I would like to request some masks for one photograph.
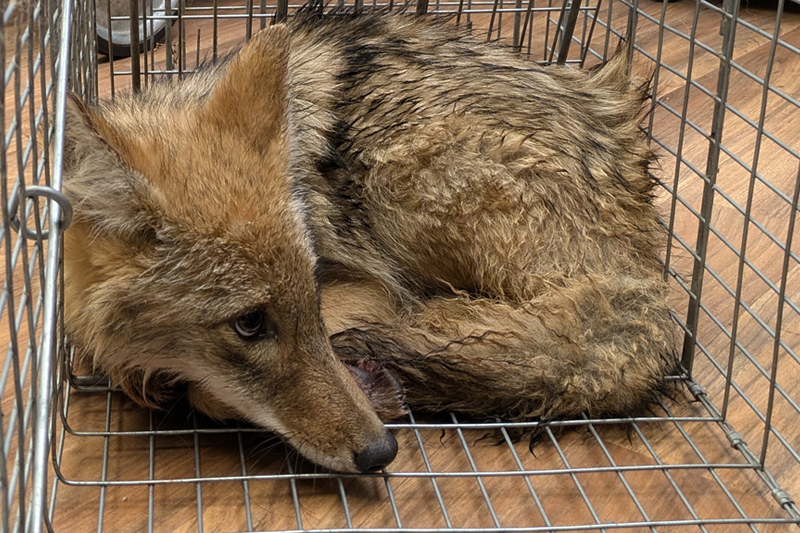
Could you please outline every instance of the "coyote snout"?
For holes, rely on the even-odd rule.
[[[422,410],[454,410],[474,416],[526,418],[627,412],[652,402],[674,365],[674,333],[658,256],[664,237],[652,204],[653,183],[646,173],[652,155],[637,125],[646,88],[631,84],[623,55],[593,72],[536,65],[441,22],[399,14],[317,16],[305,11],[287,26],[277,25],[258,33],[241,51],[178,82],[152,83],[145,91],[87,108],[74,98],[66,109],[65,188],[76,213],[65,242],[66,330],[77,349],[142,405],[159,406],[177,382],[188,384],[190,403],[212,417],[244,419],[280,433],[306,457],[336,470],[367,472],[387,466],[395,456],[398,444],[381,423],[404,413],[404,401]]]

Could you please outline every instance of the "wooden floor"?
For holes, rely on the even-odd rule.
[[[69,391],[61,396],[55,458],[64,481],[57,484],[53,525],[57,532],[221,531],[353,528],[528,528],[585,525],[575,531],[597,531],[590,524],[664,522],[654,528],[632,525],[630,531],[797,531],[797,525],[766,522],[788,518],[757,473],[709,415],[708,408],[682,388],[663,410],[635,424],[580,423],[544,429],[530,452],[527,440],[511,443],[499,431],[415,426],[400,420],[395,432],[401,448],[388,477],[325,478],[267,434],[215,425],[184,412],[153,413],[134,406],[119,393]],[[784,253],[771,237],[786,242],[793,194],[798,178],[800,142],[800,13],[784,13],[767,96],[763,134],[757,135],[763,84],[736,70],[731,77],[707,259],[694,376],[716,408],[723,408],[726,389],[730,391],[726,417],[757,457],[761,453],[777,316],[780,300],[769,283],[781,287]],[[721,60],[707,49],[720,50],[720,14],[703,7],[698,21],[690,75],[694,85],[686,92],[690,48],[685,37],[640,16],[635,43],[654,57],[661,41],[660,67],[640,53],[635,66],[638,73],[655,73],[658,103],[647,120],[660,159],[655,174],[665,183],[657,202],[673,232],[669,262],[678,279],[690,284],[704,182],[695,171],[706,172],[714,102],[702,89],[715,89]],[[800,499],[800,362],[779,345],[777,385],[766,465],[777,483],[791,495]],[[219,19],[216,40],[210,20],[188,19],[183,30],[188,49],[183,67],[190,70],[200,60],[236,46],[243,40],[247,25],[240,20]],[[735,64],[763,80],[770,55],[770,38],[739,24],[733,58]],[[101,61],[98,92],[103,95],[130,88],[130,60]],[[686,0],[666,6],[666,23],[685,36],[692,32],[695,4]],[[800,352],[800,315],[784,304],[780,339],[795,353]],[[771,35],[775,22],[775,10],[742,3],[741,19]],[[731,291],[736,292],[740,259],[725,242],[740,251],[745,226],[749,230],[738,320]],[[791,258],[785,280],[787,299],[800,302],[800,263]],[[677,318],[685,320],[689,298],[675,279],[673,300]],[[738,330],[731,375],[736,387],[727,387],[721,370],[727,369],[734,321]],[[624,6],[614,2],[610,20],[615,31],[625,32]],[[753,184],[751,216],[755,223],[744,223],[753,164],[762,180]],[[163,46],[147,57],[147,69],[167,67]],[[643,0],[639,8],[658,19],[663,4]],[[605,29],[597,26],[593,42],[601,51]],[[3,413],[12,408],[14,399],[7,390],[3,397]],[[473,19],[475,31],[489,23],[487,14]],[[724,523],[746,516],[756,524]],[[196,15],[211,13],[195,1]],[[545,27],[534,19],[534,30],[541,35]],[[535,41],[533,59],[544,43]],[[424,422],[454,422],[446,417]],[[502,475],[523,470],[531,475]],[[681,160],[669,154],[681,148]],[[673,210],[673,189],[679,198]]]

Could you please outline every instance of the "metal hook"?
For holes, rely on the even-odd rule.
[[[24,195],[26,199],[31,199],[39,197],[44,197],[57,203],[61,209],[61,219],[59,225],[62,231],[66,229],[71,223],[73,216],[73,211],[71,203],[63,193],[47,186],[33,185],[26,187]],[[10,217],[9,224],[15,231],[19,232],[21,224],[19,215],[17,214],[19,199],[19,195],[14,195],[11,199],[9,210]],[[49,238],[50,229],[42,235],[37,232],[23,226],[23,233],[27,239],[36,240],[40,238],[46,240]]]

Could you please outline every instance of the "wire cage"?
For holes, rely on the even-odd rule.
[[[678,393],[643,417],[516,423],[466,421],[452,414],[423,418],[413,414],[391,425],[401,448],[396,460],[381,474],[341,475],[319,471],[285,448],[280,440],[251,427],[217,424],[188,411],[150,412],[134,405],[106,380],[74,364],[62,330],[60,250],[71,207],[60,192],[65,97],[69,90],[93,101],[184,74],[238,46],[265,25],[290,17],[300,5],[262,0],[175,0],[157,5],[151,0],[11,1],[0,5],[2,76],[2,245],[6,274],[0,301],[0,332],[8,346],[0,374],[0,482],[2,486],[2,531],[519,531],[790,531],[800,526],[800,511],[792,497],[800,492],[800,264],[795,232],[800,186],[800,9],[790,0],[755,5],[736,0],[659,2],[647,0],[497,0],[421,1],[410,8],[422,13],[448,14],[475,33],[510,46],[532,61],[590,66],[609,56],[623,35],[634,52],[636,73],[654,77],[650,111],[642,126],[660,159],[651,173],[660,185],[657,202],[670,238],[664,255],[665,275],[670,279],[675,320],[684,333]],[[377,7],[358,0],[353,9]],[[535,441],[517,438],[534,430]]]

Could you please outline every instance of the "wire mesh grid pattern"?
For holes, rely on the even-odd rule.
[[[48,413],[33,397],[48,398],[50,350],[59,336],[55,299],[59,230],[45,242],[51,213],[60,221],[58,187],[58,156],[51,160],[51,142],[58,150],[60,100],[68,86],[91,100],[192,70],[198,63],[225,53],[263,26],[289,15],[299,6],[221,0],[178,3],[171,15],[144,17],[145,27],[165,19],[163,44],[125,60],[96,55],[93,6],[77,2],[54,5],[12,3],[3,9],[4,50],[3,241],[7,275],[0,310],[10,342],[2,373],[3,531],[53,529],[57,531],[257,531],[265,530],[496,531],[785,531],[800,525],[800,512],[792,498],[800,491],[800,320],[796,223],[800,185],[800,84],[800,15],[780,2],[768,9],[749,9],[735,1],[660,3],[622,1],[573,3],[531,2],[440,2],[420,5],[418,9],[439,13],[458,12],[457,21],[538,61],[592,65],[608,55],[623,34],[636,52],[635,69],[654,76],[652,111],[643,125],[660,157],[654,173],[662,188],[658,201],[671,236],[664,262],[672,283],[675,320],[685,332],[679,393],[646,416],[622,419],[580,419],[524,424],[466,422],[451,414],[425,418],[415,415],[391,425],[401,446],[398,457],[383,475],[331,475],[303,462],[277,439],[252,428],[216,424],[187,412],[157,413],[137,408],[103,378],[76,367],[63,345],[54,369],[50,456],[41,435],[34,439],[34,416]],[[27,199],[23,232],[13,230],[16,199]],[[47,498],[35,491],[41,484],[46,460],[52,459]],[[533,429],[537,439],[516,438]],[[33,194],[27,185],[49,186]]]
[[[8,347],[0,371],[0,394],[2,409],[0,420],[0,482],[2,488],[1,531],[18,531],[41,526],[48,459],[48,431],[50,388],[56,330],[54,323],[56,296],[54,279],[49,280],[47,273],[54,270],[58,260],[57,248],[61,229],[69,224],[69,204],[59,191],[60,171],[49,155],[56,149],[55,114],[57,95],[65,93],[67,56],[59,51],[70,49],[61,39],[65,17],[63,7],[54,2],[34,2],[3,2],[0,6],[0,67],[2,90],[0,105],[3,126],[0,144],[0,166],[3,226],[0,235],[5,274],[0,301],[0,334]]]

